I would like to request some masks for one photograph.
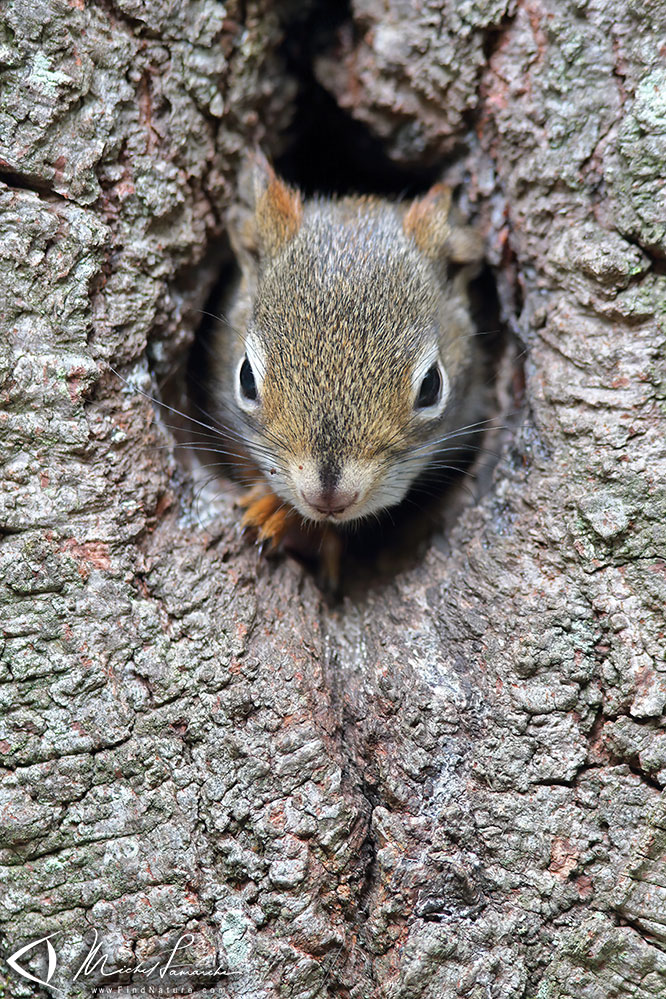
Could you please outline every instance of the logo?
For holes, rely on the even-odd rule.
[[[47,986],[55,989],[55,986],[48,986],[56,969],[57,961],[56,953],[50,941],[55,934],[30,942],[22,947],[6,959],[9,967],[23,977],[40,985]],[[48,958],[48,968],[45,980],[41,979],[32,974],[24,968],[18,962],[19,959],[29,952],[34,951],[39,945],[44,943],[46,944],[46,951]]]
[[[186,957],[196,939],[193,933],[180,934],[170,952],[156,954],[149,961],[140,960],[127,965],[116,963],[103,949],[103,942],[100,938],[97,929],[93,929],[93,939],[77,970],[60,967],[58,975],[68,974],[71,982],[96,976],[98,986],[110,978],[117,980],[118,975],[141,976],[145,982],[161,984],[165,979],[180,982],[179,988],[192,991],[188,979],[204,976],[216,980],[242,976],[242,971],[230,969],[225,961],[219,963],[215,961],[198,963]],[[50,984],[58,965],[58,957],[50,940],[62,931],[57,931],[47,936],[27,943],[6,958],[7,966],[20,976],[36,984],[47,987],[57,993],[62,993],[62,989]],[[41,958],[46,968],[45,977],[38,977],[20,963],[22,958],[26,964],[36,958]],[[183,963],[177,963],[177,959],[185,959]]]

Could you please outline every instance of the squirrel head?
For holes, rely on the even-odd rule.
[[[423,197],[406,206],[368,197],[303,200],[300,194],[280,180],[262,157],[256,156],[253,171],[253,210],[232,237],[241,264],[247,305],[236,345],[233,399],[248,450],[275,492],[310,520],[352,521],[399,503],[438,448],[441,437],[455,427],[456,398],[465,390],[466,373],[473,359],[472,326],[466,297],[471,266],[480,259],[480,238],[472,230],[450,223],[450,189],[438,184]],[[462,265],[453,279],[448,276],[451,263]]]

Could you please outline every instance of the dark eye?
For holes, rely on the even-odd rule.
[[[442,377],[438,365],[434,364],[428,371],[423,379],[415,405],[416,409],[427,408],[433,406],[438,402],[441,394],[442,386]]]
[[[246,355],[243,361],[240,370],[239,377],[242,396],[249,401],[256,401],[258,393],[254,374],[250,363]]]

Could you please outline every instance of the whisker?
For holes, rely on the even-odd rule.
[[[209,477],[201,484],[199,484],[193,493],[192,507],[196,517],[199,528],[205,532],[206,528],[202,521],[200,513],[200,503],[204,490],[213,482],[214,482],[220,478],[215,475]]]
[[[219,315],[202,309],[195,310],[200,314],[214,319],[218,322],[222,323],[238,336],[244,344],[247,338],[247,334],[242,331],[231,323],[228,315],[223,312]],[[206,343],[202,341],[203,347],[213,353],[213,348]]]
[[[204,433],[200,431],[196,431],[197,437],[198,439],[209,440],[215,442],[226,439],[227,435],[219,433],[211,434],[213,433]],[[161,422],[161,426],[171,430],[182,432],[184,428],[181,426]],[[195,443],[194,441],[189,443]]]
[[[137,393],[159,407],[175,414],[187,421],[210,432],[213,439],[218,439],[222,436],[230,436],[247,446],[247,441],[233,429],[223,424],[218,424],[218,427],[194,418],[181,410],[159,400],[137,386],[134,386],[109,364],[109,369],[133,392]],[[270,449],[261,444],[252,442],[252,447],[257,453],[261,454],[268,460],[273,460],[274,456]],[[164,425],[176,430],[182,430],[181,427],[166,424]],[[210,419],[215,419],[208,414]]]
[[[496,458],[499,457],[499,452],[481,446],[471,445],[447,447],[434,452],[432,457],[434,461],[438,456],[442,456],[454,452],[461,452],[463,455],[472,452],[491,455]],[[414,463],[423,461],[423,457],[421,454],[417,455],[413,455],[408,452],[399,459],[405,462],[414,461]]]
[[[201,421],[197,420],[178,409],[158,400],[138,387],[134,386],[109,364],[109,369],[126,385],[132,390],[155,404],[191,422],[203,427],[216,435],[218,431],[215,427]]]
[[[437,472],[443,469],[452,471],[458,475],[464,475],[470,478],[474,479],[478,478],[476,474],[462,467],[440,462],[437,466]]]
[[[497,425],[491,426],[493,420],[481,421],[477,424],[471,424],[467,427],[460,428],[456,431],[447,434],[434,440],[428,441],[421,445],[412,448],[412,453],[417,453],[428,448],[433,448],[462,436],[468,435],[485,433],[488,429],[507,430],[512,429],[507,426]]]

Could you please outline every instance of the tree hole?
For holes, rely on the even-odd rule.
[[[491,488],[493,474],[506,433],[507,414],[515,412],[520,380],[519,367],[503,318],[493,273],[486,266],[471,285],[471,301],[488,399],[487,426],[469,448],[458,455],[454,467],[424,474],[399,506],[382,511],[376,517],[341,529],[344,573],[341,590],[348,593],[361,592],[417,562],[432,541],[446,548],[451,528],[463,510]],[[307,15],[295,11],[286,32],[283,56],[289,74],[299,82],[290,133],[275,138],[273,165],[280,176],[307,195],[375,194],[395,199],[417,197],[450,173],[459,181],[464,170],[462,155],[453,162],[407,168],[390,160],[380,141],[362,124],[343,111],[315,78],[312,64],[318,53],[332,46],[349,13],[342,4],[320,3]],[[186,382],[189,414],[207,427],[191,425],[185,433],[193,447],[189,460],[199,482],[210,479],[209,487],[228,497],[235,493],[228,474],[230,460],[210,445],[213,408],[210,396],[210,358],[216,322],[238,272],[230,247],[224,242],[214,248],[205,265],[209,269],[214,258],[219,275],[205,304],[198,331],[187,362]],[[307,543],[291,552],[316,571],[319,561],[318,543],[309,551]],[[207,504],[205,487],[200,485],[198,503]]]

